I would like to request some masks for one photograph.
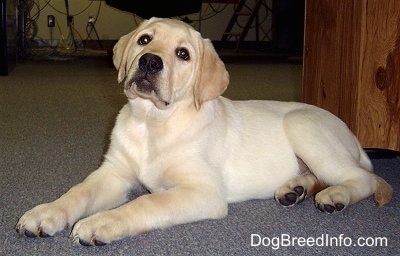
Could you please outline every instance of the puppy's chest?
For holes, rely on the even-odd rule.
[[[143,156],[142,161],[138,163],[137,177],[141,184],[153,193],[155,192],[162,191],[168,189],[164,181],[165,172],[171,167],[175,157],[169,151],[165,150],[155,150],[154,148],[150,148],[146,156]]]
[[[183,156],[187,150],[185,150],[182,141],[183,136],[178,136],[164,127],[158,127],[143,125],[137,125],[133,130],[132,128],[129,141],[125,141],[125,148],[129,148],[130,156],[129,155],[130,161],[134,162],[133,166],[137,166],[135,170],[137,177],[144,186],[151,191],[154,192],[166,189],[162,181],[164,173],[170,166]]]

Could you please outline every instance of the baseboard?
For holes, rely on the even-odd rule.
[[[388,149],[378,148],[363,148],[371,159],[389,159],[393,158],[400,157],[400,152],[398,151]]]
[[[269,60],[267,61],[276,60],[288,60],[292,62],[301,62],[302,60],[301,54],[294,54],[285,49],[276,49],[273,45],[271,41],[264,41],[260,42],[254,41],[245,41],[240,44],[239,47],[236,41],[227,41],[213,40],[213,44],[221,58],[225,61],[240,59],[240,60],[247,59],[253,61],[261,60],[262,61]],[[112,49],[118,40],[83,40],[85,41],[75,40],[75,44],[77,49],[101,51],[105,50],[108,55],[112,55]],[[59,40],[53,40],[40,39],[34,40],[30,43],[30,48],[56,48],[60,42]]]

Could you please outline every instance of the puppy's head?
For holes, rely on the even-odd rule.
[[[223,63],[218,56],[210,40],[202,38],[200,34],[190,26],[183,22],[171,19],[152,18],[141,23],[137,29],[122,37],[114,47],[114,64],[118,71],[118,82],[124,81],[125,94],[130,98],[140,97],[151,100],[158,109],[165,109],[179,101],[186,100],[192,101],[198,110],[202,103],[215,98],[222,94],[228,86],[229,76]]]

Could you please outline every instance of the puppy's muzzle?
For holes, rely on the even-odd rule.
[[[160,56],[150,53],[146,53],[139,57],[136,70],[131,80],[126,83],[124,87],[126,96],[131,99],[138,97],[146,99],[150,99],[159,109],[164,109],[170,105],[170,98],[167,91],[161,87],[163,86],[162,75],[164,68],[163,61]]]
[[[142,93],[149,94],[147,93],[157,92],[158,88],[157,87],[157,79],[158,75],[163,69],[163,63],[162,59],[158,56],[150,53],[146,53],[139,58],[138,65],[138,69],[134,78],[134,82],[137,86],[137,90]]]

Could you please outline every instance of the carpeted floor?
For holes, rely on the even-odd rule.
[[[0,77],[0,245],[0,255],[180,255],[311,255],[315,253],[327,255],[400,255],[400,205],[400,157],[374,159],[375,171],[390,182],[395,190],[394,199],[387,207],[376,208],[371,197],[337,214],[324,214],[315,209],[311,199],[293,208],[284,208],[272,200],[256,200],[230,205],[228,218],[220,220],[211,220],[178,226],[125,239],[103,247],[92,247],[74,246],[67,238],[67,230],[51,238],[33,239],[19,236],[14,229],[17,220],[25,211],[37,204],[55,199],[86,176],[100,164],[103,153],[107,146],[109,133],[119,109],[126,101],[120,86],[116,82],[116,73],[103,58],[90,58],[73,61],[63,62],[28,62],[20,64],[8,77]],[[235,62],[226,64],[233,80],[227,95],[233,98],[268,98],[290,100],[298,99],[301,66],[293,64],[244,64]],[[260,85],[265,82],[265,88]]]

